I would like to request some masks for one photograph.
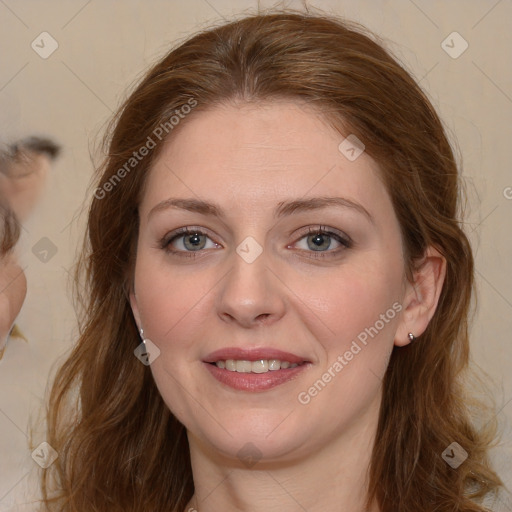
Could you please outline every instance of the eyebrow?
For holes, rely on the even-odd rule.
[[[332,207],[350,208],[365,216],[371,223],[375,223],[374,219],[367,209],[360,204],[347,198],[337,197],[323,196],[304,199],[299,199],[279,202],[274,211],[274,217],[279,218],[296,213]],[[225,219],[225,215],[221,207],[214,203],[192,198],[185,199],[171,198],[160,202],[152,208],[148,215],[148,218],[158,212],[173,208],[180,209],[205,215],[209,215]]]

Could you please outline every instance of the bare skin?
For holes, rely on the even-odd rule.
[[[151,171],[140,207],[140,229],[131,305],[137,323],[162,353],[150,366],[165,403],[187,428],[196,493],[185,510],[273,512],[342,510],[364,512],[367,474],[376,432],[382,393],[382,380],[393,348],[409,344],[408,332],[421,335],[435,311],[445,273],[445,260],[433,249],[429,249],[413,284],[406,280],[399,225],[389,197],[379,177],[378,165],[365,153],[351,162],[337,149],[343,137],[326,124],[316,112],[293,102],[229,105],[194,114],[169,141]],[[295,378],[263,392],[241,391],[222,384],[208,372],[204,359],[212,352],[225,347],[270,347],[298,355],[309,363]],[[346,204],[291,210],[280,216],[274,215],[276,208],[290,201],[342,196]],[[224,213],[220,216],[164,205],[169,198],[214,202]],[[250,264],[235,250],[248,236],[254,238],[263,252]],[[383,325],[349,361],[345,355],[366,328]],[[307,391],[327,372],[332,377],[318,393]],[[176,235],[176,230],[186,226],[203,231],[204,236]],[[251,467],[239,452],[246,447],[256,462]],[[346,364],[338,372],[332,367],[341,355]],[[376,502],[369,511],[380,512]],[[314,235],[322,226],[324,235]]]
[[[0,259],[0,360],[3,356],[6,342],[9,333],[22,307],[27,291],[27,283],[25,275],[22,269],[17,262],[15,256],[11,253]]]

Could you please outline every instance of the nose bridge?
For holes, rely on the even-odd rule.
[[[270,252],[262,247],[253,237],[247,237],[239,244],[230,256],[230,270],[222,282],[220,291],[217,297],[217,307],[219,316],[224,320],[234,321],[247,326],[264,319],[268,322],[280,318],[284,312],[284,302],[281,290],[275,277],[268,267],[270,266]]]
[[[242,305],[244,304],[248,306],[261,303],[264,299],[268,299],[268,274],[269,254],[254,238],[248,237],[237,246],[235,251],[230,258],[231,271],[228,275],[228,281],[226,289],[227,297]]]

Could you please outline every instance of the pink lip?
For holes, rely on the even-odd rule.
[[[298,366],[294,368],[282,369],[259,374],[253,373],[241,373],[219,368],[214,364],[204,362],[204,365],[214,378],[220,382],[236,390],[253,392],[264,391],[276,387],[297,377],[302,372],[312,365],[307,363]]]
[[[229,360],[227,359],[253,361],[262,360],[277,359],[281,361],[286,361],[299,364],[301,363],[308,362],[305,358],[286,352],[271,348],[264,348],[242,349],[234,347],[230,347],[215,351],[209,354],[203,361],[207,363],[214,363],[220,360]]]
[[[256,392],[270,389],[285,383],[295,378],[302,372],[311,366],[311,363],[304,358],[294,354],[271,348],[264,348],[242,349],[234,347],[230,347],[215,351],[209,354],[203,361],[206,368],[211,374],[215,378],[220,382],[236,390]],[[221,360],[225,361],[229,359],[251,361],[276,359],[298,364],[295,368],[282,369],[259,374],[255,373],[241,373],[224,369],[218,368],[214,363]]]

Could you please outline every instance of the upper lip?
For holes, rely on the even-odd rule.
[[[297,355],[272,348],[257,348],[245,349],[234,347],[229,347],[217,350],[216,350],[205,357],[204,362],[210,363],[214,363],[221,360],[245,360],[249,361],[266,360],[274,359],[299,364],[305,362],[310,362],[306,359]]]

